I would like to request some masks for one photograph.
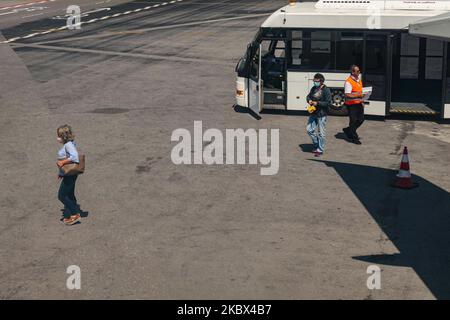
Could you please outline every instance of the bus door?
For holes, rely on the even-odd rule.
[[[392,95],[390,113],[404,113],[436,115],[440,113],[443,102],[442,96],[443,80],[443,64],[444,42],[442,41],[413,36],[406,33],[396,34],[394,42],[394,50],[392,76]]]
[[[258,44],[260,45],[256,45],[252,51],[253,56],[251,60],[250,74],[249,78],[248,95],[248,106],[255,114],[259,114],[262,109],[262,88],[261,69],[261,65],[262,61],[261,56],[262,49],[262,44]]]
[[[261,44],[261,57],[262,63],[261,68],[262,90],[262,102],[264,108],[277,109],[285,109],[286,105],[285,93],[286,93],[286,45],[284,39],[275,39],[263,40]]]
[[[444,63],[444,71],[445,73],[443,85],[443,90],[445,99],[443,105],[441,114],[442,118],[449,119],[450,119],[450,42],[447,42],[445,46]]]

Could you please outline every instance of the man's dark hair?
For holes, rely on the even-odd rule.
[[[357,65],[353,64],[352,66],[351,64],[350,70],[351,74],[356,67],[359,69],[361,68]]]
[[[326,81],[325,80],[324,76],[320,73],[316,73],[314,76],[314,79],[317,79],[321,81],[322,83]]]

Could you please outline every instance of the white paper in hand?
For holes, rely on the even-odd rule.
[[[372,91],[372,87],[363,87],[363,88],[362,92],[364,96],[363,95],[363,100],[368,100],[370,98]]]

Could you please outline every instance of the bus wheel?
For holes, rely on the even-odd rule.
[[[345,96],[343,90],[339,89],[331,89],[331,91],[332,103],[330,107],[329,112],[331,115],[343,116],[348,114],[348,111],[344,103],[345,101]]]

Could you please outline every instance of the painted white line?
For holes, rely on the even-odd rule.
[[[27,16],[20,17],[23,19],[24,19],[37,16],[42,15],[44,14],[42,13],[38,13],[40,14],[36,14]]]
[[[44,0],[46,1],[32,2],[23,4],[13,5],[15,6],[0,7],[0,11],[11,9],[19,8],[23,7],[30,6],[37,4],[47,3],[48,2],[53,2],[57,0]]]
[[[1,12],[0,15],[1,16],[14,14],[27,13],[35,11],[41,11],[47,9],[47,7],[33,7],[29,8],[15,9],[11,11]]]
[[[86,36],[76,37],[54,40],[38,42],[33,44],[40,45],[51,44],[56,43],[69,42],[79,40],[91,39],[102,38],[120,35],[137,34],[152,31],[163,30],[167,29],[198,25],[229,21],[238,20],[257,18],[266,16],[267,18],[271,13],[265,14],[257,14],[226,18],[207,20],[203,20],[186,23],[155,27],[147,28],[143,29],[139,29],[124,31],[111,32],[100,34]]]
[[[36,35],[38,34],[33,33],[35,34],[30,34],[23,37],[21,38],[24,39],[30,38]]]
[[[8,43],[21,39],[21,37],[14,37],[16,38],[12,38],[6,41],[2,42],[0,42],[1,43]]]
[[[177,2],[181,2],[184,0],[172,0],[170,3],[166,2],[152,6],[148,6],[143,8],[139,8],[132,11],[127,11],[122,13],[118,13],[111,16],[106,16],[99,18],[92,19],[86,22],[81,22],[75,26],[84,24],[88,24],[99,21],[128,14],[142,11],[157,7],[161,5],[162,6],[169,4],[173,4]],[[0,43],[0,44],[5,43],[10,43],[22,38],[28,38],[32,37],[36,35],[42,35],[51,33],[57,31],[68,29],[69,28],[66,26],[61,27],[47,30],[43,32],[26,35],[27,36],[9,39]],[[91,13],[93,12],[107,10],[108,12],[112,8],[100,8],[102,9],[97,9],[90,12]],[[33,4],[40,3],[53,2],[57,0],[43,0],[45,1],[36,2]],[[0,10],[4,10],[6,8],[0,8]],[[19,6],[25,6],[24,4]],[[109,2],[110,0],[105,1]]]
[[[189,58],[170,56],[160,55],[144,54],[138,53],[122,52],[102,50],[86,49],[70,47],[65,47],[53,46],[30,44],[24,44],[21,43],[17,44],[13,44],[14,47],[26,47],[49,50],[68,52],[74,52],[95,54],[127,57],[147,59],[158,60],[165,60],[169,61],[182,62],[205,63],[217,65],[225,65],[227,66],[236,64],[233,62],[225,62],[222,60],[210,60],[194,58]]]

